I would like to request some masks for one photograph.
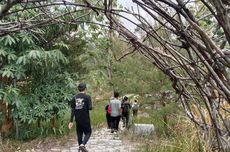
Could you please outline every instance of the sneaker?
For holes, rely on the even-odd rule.
[[[88,151],[85,146],[86,145],[81,144],[79,147],[79,151],[80,150],[83,152],[88,152]]]

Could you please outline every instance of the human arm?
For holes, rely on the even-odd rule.
[[[75,109],[71,108],[71,113],[70,122],[74,122],[73,121],[75,114]]]
[[[90,96],[89,95],[88,106],[88,110],[92,110],[92,101]]]
[[[68,125],[68,127],[70,130],[73,126],[73,121],[75,114],[75,110],[74,97],[71,101],[71,112],[70,121]]]
[[[108,103],[105,107],[105,111],[109,110],[108,109],[109,104]]]
[[[123,104],[119,103],[119,113],[122,114],[123,108],[123,106],[122,108]]]
[[[73,126],[73,122],[69,122],[68,127],[70,130]]]

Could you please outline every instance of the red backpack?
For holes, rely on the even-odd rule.
[[[111,107],[112,106],[108,105],[108,109],[107,110],[108,114],[111,114]]]

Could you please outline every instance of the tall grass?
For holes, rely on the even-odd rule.
[[[133,123],[153,124],[155,127],[156,131],[155,131],[157,136],[166,136],[166,132],[168,127],[170,126],[174,126],[177,123],[174,118],[169,117],[171,115],[176,115],[178,112],[179,111],[177,105],[174,103],[170,103],[172,104],[169,104],[165,107],[158,110],[150,109],[142,109],[140,113],[146,113],[148,116],[134,118],[133,121]],[[168,116],[168,123],[166,124],[165,123],[163,120],[163,116],[166,115]],[[165,124],[166,126],[167,125],[167,128],[165,128]]]
[[[98,127],[102,125],[106,122],[105,109],[106,102],[105,101],[101,101],[99,102],[98,102],[93,105],[93,109],[90,113],[91,125],[94,127]]]
[[[144,152],[204,152],[205,150],[204,146],[201,145],[199,138],[198,130],[195,128],[193,123],[186,119],[180,109],[176,104],[172,103],[163,108],[156,110],[150,109],[152,110],[145,110],[147,109],[142,110],[142,114],[147,112],[148,116],[144,115],[144,117],[140,115],[140,117],[136,118],[133,119],[133,123],[144,123],[153,124],[155,127],[155,133],[153,136],[149,136],[141,137],[145,139],[142,139],[143,143],[139,151]],[[163,120],[163,115],[167,115],[168,121],[167,125]]]
[[[50,136],[60,136],[67,135],[70,133],[75,131],[75,129],[71,129],[71,130],[68,129],[68,125],[70,118],[70,108],[67,108],[61,116],[57,118],[57,128],[51,128],[51,122],[49,121],[41,121],[41,127],[38,127],[37,122],[37,121],[32,122],[34,123],[28,124],[20,124],[19,127],[19,140],[25,141],[30,140],[32,140],[38,137],[44,138]],[[106,120],[104,107],[105,105],[105,101],[101,101],[94,104],[93,109],[90,113],[91,123],[92,127],[98,127],[103,124]],[[15,137],[15,127],[14,129],[10,135],[9,138],[14,139]]]
[[[198,134],[196,128],[193,127],[193,124],[189,123],[181,127],[184,127],[179,129],[177,128],[173,128],[176,130],[172,131],[171,129],[173,136],[165,137],[158,137],[158,138],[153,145],[151,145],[147,142],[146,141],[142,147],[140,147],[141,151],[146,152],[204,152],[206,151],[204,146],[201,145]]]

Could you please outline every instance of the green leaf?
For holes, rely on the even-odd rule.
[[[22,56],[18,58],[16,62],[16,64],[21,64],[25,65],[27,62],[26,56]]]
[[[58,43],[55,43],[54,46],[56,46],[60,48],[64,48],[68,50],[69,50],[69,45],[66,44],[62,41]]]
[[[13,61],[17,59],[17,56],[15,54],[11,53],[10,54],[9,53],[7,57],[9,61],[10,60],[14,60]]]
[[[0,56],[1,56],[5,57],[8,53],[4,50],[2,49],[0,49]]]
[[[2,89],[0,89],[0,98],[3,98],[6,94],[6,92]]]
[[[16,41],[12,36],[8,35],[4,37],[4,43],[7,47],[8,44],[10,46],[16,43]]]
[[[25,74],[26,70],[27,69],[25,69],[21,66],[16,66],[15,69],[16,67],[15,72],[15,74],[14,74],[17,79],[19,79],[27,76]]]
[[[44,55],[44,52],[39,50],[32,50],[28,53],[27,57],[30,59],[39,59],[42,55],[43,53]]]
[[[14,74],[13,73],[10,69],[6,69],[6,70],[2,72],[2,77],[13,78],[14,78]]]
[[[24,34],[22,38],[22,42],[23,42],[29,45],[34,44],[32,37],[28,36],[28,34]]]

